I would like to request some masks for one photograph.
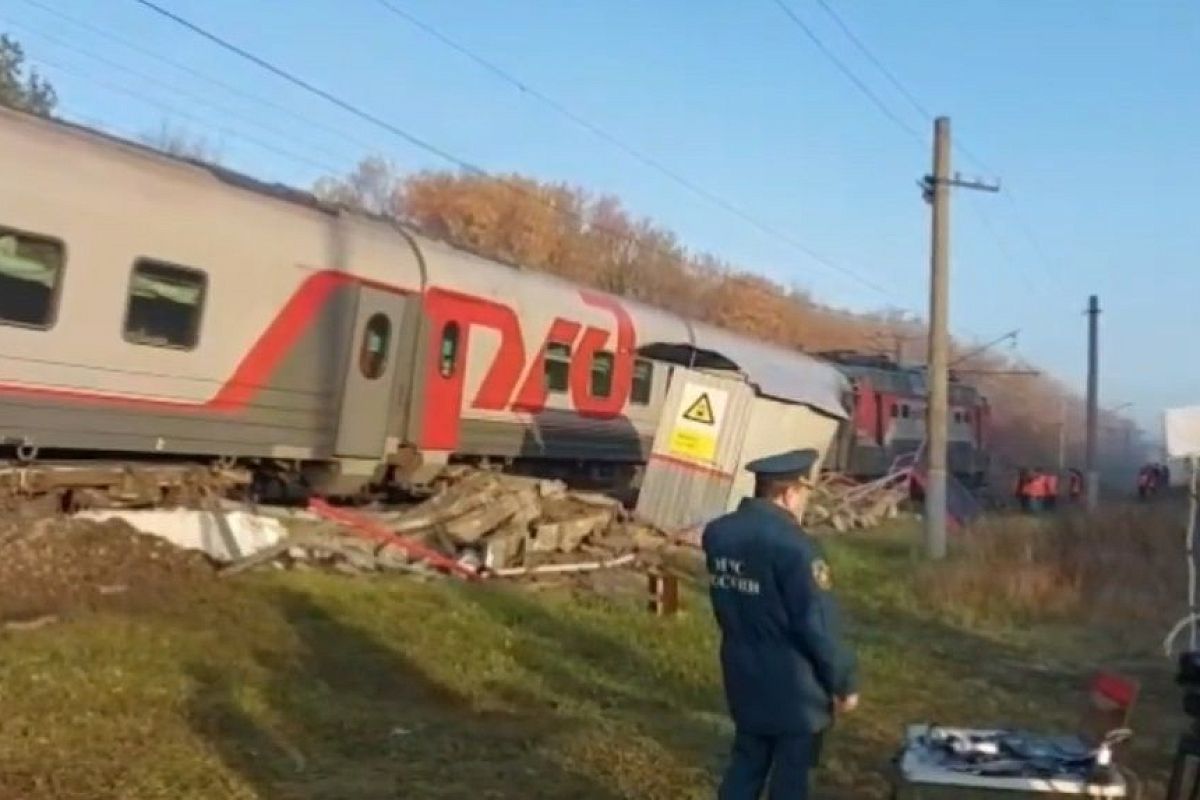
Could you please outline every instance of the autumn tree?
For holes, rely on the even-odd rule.
[[[178,128],[164,121],[157,130],[143,134],[140,138],[141,142],[147,146],[171,156],[212,164],[220,164],[220,148],[204,136],[192,133],[184,128]]]
[[[388,161],[379,157],[368,157],[359,163],[352,172],[345,176],[329,176],[319,179],[314,187],[314,194],[325,201],[373,214],[403,217],[403,209],[400,201],[401,183],[396,168]]]
[[[44,116],[49,116],[57,104],[57,95],[52,85],[35,70],[26,70],[25,53],[19,42],[5,34],[0,34],[0,105],[19,110]]]

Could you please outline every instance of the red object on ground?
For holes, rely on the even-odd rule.
[[[360,513],[347,509],[335,507],[320,499],[314,498],[309,501],[309,509],[321,517],[344,526],[352,533],[365,539],[399,547],[409,553],[428,562],[433,566],[468,580],[478,580],[480,574],[418,541],[396,534],[379,523]]]
[[[1126,676],[1108,672],[1100,672],[1093,677],[1090,688],[1093,693],[1108,700],[1124,710],[1131,708],[1135,701],[1139,692],[1139,687],[1137,683]]]

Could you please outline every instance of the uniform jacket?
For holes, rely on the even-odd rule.
[[[738,730],[761,735],[797,734],[820,731],[829,725],[833,698],[856,692],[856,657],[842,639],[840,613],[832,593],[828,567],[817,544],[802,529],[790,513],[765,499],[745,499],[736,511],[714,520],[704,529],[703,542],[710,582],[710,596],[722,636],[720,653],[727,703]]]

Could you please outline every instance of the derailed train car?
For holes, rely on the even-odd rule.
[[[84,128],[0,109],[0,164],[7,188],[0,195],[0,450],[25,459],[218,459],[251,464],[263,482],[341,494],[408,481],[428,466],[454,460],[489,461],[507,468],[633,485],[648,456],[675,365],[739,374],[753,384],[757,364],[795,374],[784,400],[844,420],[845,376],[823,361],[746,339],[652,308],[463,252],[393,224],[321,203],[310,195],[172,157]]]

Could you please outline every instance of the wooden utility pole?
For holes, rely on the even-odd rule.
[[[1098,324],[1100,309],[1097,295],[1092,295],[1089,299],[1087,314],[1089,319],[1089,342],[1087,392],[1086,451],[1086,506],[1089,511],[1096,511],[1099,499],[1099,476],[1097,458],[1098,401],[1098,353],[1099,349]]]
[[[927,466],[925,484],[925,551],[930,559],[942,559],[946,556],[949,359],[948,325],[950,192],[953,187],[958,187],[998,191],[999,187],[961,180],[957,174],[951,177],[950,169],[951,147],[950,122],[949,117],[939,117],[934,121],[933,174],[925,177],[923,184],[925,198],[932,205],[932,233],[927,390]]]

